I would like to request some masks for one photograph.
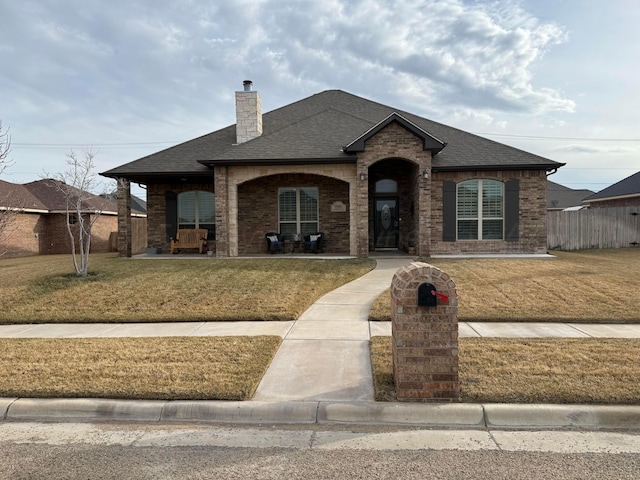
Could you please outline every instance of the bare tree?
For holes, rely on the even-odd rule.
[[[64,195],[66,207],[66,225],[71,244],[71,251],[76,275],[82,277],[87,276],[91,243],[92,228],[104,209],[104,200],[91,193],[100,187],[93,171],[95,167],[94,161],[95,153],[90,149],[85,149],[80,159],[73,150],[67,156],[67,170],[54,176],[52,185]]]
[[[1,246],[6,244],[3,241],[9,232],[9,228],[18,211],[14,208],[11,208],[10,203],[11,198],[0,198],[0,256],[4,254],[7,251]],[[2,123],[0,120],[0,174],[1,174],[14,163],[8,158],[11,148],[11,138],[8,129],[3,129]]]

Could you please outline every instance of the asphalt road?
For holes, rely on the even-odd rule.
[[[380,478],[425,479],[637,479],[640,475],[640,432],[606,432],[560,431],[515,432],[476,430],[432,430],[401,427],[304,425],[287,427],[260,426],[104,424],[25,423],[3,422],[0,426],[0,479],[245,479],[367,479]]]

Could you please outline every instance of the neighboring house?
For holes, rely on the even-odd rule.
[[[584,202],[589,204],[590,208],[611,207],[624,207],[629,206],[636,207],[640,207],[640,171],[584,199]]]
[[[582,203],[584,199],[596,193],[587,189],[572,189],[548,180],[547,183],[547,209],[552,211],[555,210],[564,210],[569,208],[584,207]]]
[[[0,215],[4,215],[9,221],[0,238],[0,254],[11,257],[44,254],[54,254],[69,253],[71,245],[67,228],[66,205],[64,194],[56,187],[57,180],[45,179],[25,184],[14,184],[0,180]],[[107,200],[99,196],[91,195],[88,201],[86,211],[82,214],[87,216],[87,221],[99,211],[100,216],[92,228],[91,252],[106,252],[114,250],[110,245],[110,237],[118,230],[117,203],[112,200]],[[71,214],[69,221],[73,227],[77,219],[75,214]],[[144,215],[144,212],[133,211],[133,215]]]
[[[242,91],[236,92],[236,124],[104,172],[104,176],[121,179],[119,188],[128,194],[130,182],[147,185],[148,240],[167,247],[178,228],[208,228],[210,246],[219,258],[267,252],[266,232],[280,232],[290,241],[294,234],[324,233],[323,252],[367,257],[370,251],[403,249],[415,245],[416,254],[546,253],[547,175],[564,165],[421,117],[338,90],[325,91],[262,115],[260,97],[247,80]],[[120,256],[131,255],[130,241],[119,243]],[[119,200],[120,217],[127,218],[129,204]],[[121,221],[119,238],[126,239],[128,226]]]

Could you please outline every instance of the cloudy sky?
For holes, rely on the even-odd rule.
[[[99,172],[234,123],[234,91],[242,89],[242,81],[250,78],[261,95],[265,112],[327,89],[340,89],[566,163],[551,179],[568,187],[598,191],[640,170],[640,4],[635,0],[394,0],[108,0],[0,0],[0,119],[11,132],[13,164],[0,178],[22,184],[65,169],[66,153],[92,147]]]

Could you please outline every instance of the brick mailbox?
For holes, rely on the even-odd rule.
[[[398,401],[427,402],[452,402],[460,400],[460,387],[458,373],[458,301],[455,284],[445,272],[427,263],[415,262],[403,267],[396,272],[392,280],[391,289],[393,355],[393,371],[397,397]]]

